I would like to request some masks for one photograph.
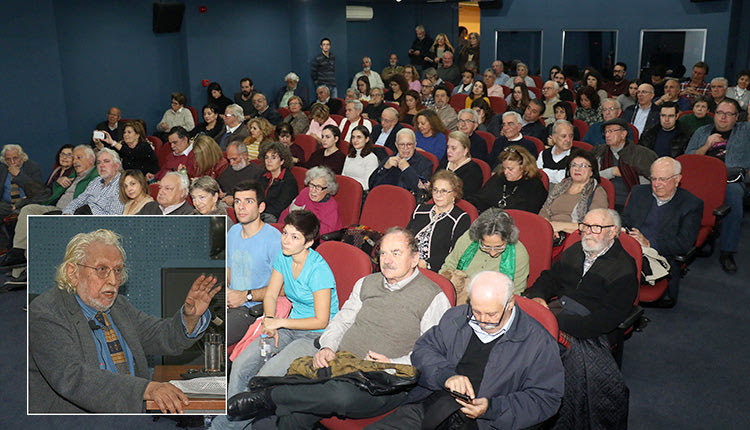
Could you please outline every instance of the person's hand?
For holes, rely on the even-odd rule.
[[[229,308],[237,308],[241,306],[248,301],[247,298],[248,291],[238,290],[227,288],[226,291],[226,298],[227,304]]]
[[[403,158],[398,157],[398,168],[403,171],[404,170],[405,170],[410,166],[407,160]]]
[[[397,156],[392,156],[387,159],[387,160],[383,167],[386,169],[390,169],[390,168],[398,166],[400,158]]]
[[[150,180],[154,179],[155,175],[152,173],[147,173],[145,176],[145,177],[147,181],[152,181]]]
[[[269,318],[267,317],[263,319],[262,324],[263,328],[267,330],[276,330],[284,327],[284,323],[286,322],[286,318]]]
[[[366,119],[369,119],[369,115],[366,113],[362,113],[361,116],[362,117]]]
[[[167,124],[163,123],[161,123],[158,125],[159,129],[160,129],[164,131],[168,131],[168,127]]]
[[[633,237],[642,247],[650,247],[650,242],[638,229],[634,228],[633,228],[628,232],[629,236]]]
[[[611,168],[613,176],[617,177],[621,177],[621,173],[619,167],[620,166],[615,166]]]
[[[708,137],[704,146],[706,146],[709,148],[713,146],[715,144],[721,142],[725,140],[721,134],[719,133],[716,133],[712,134]]]
[[[367,360],[384,363],[391,363],[391,361],[387,356],[372,351],[368,351],[368,354],[366,355],[364,359]]]
[[[475,394],[471,383],[467,376],[459,375],[454,375],[446,380],[444,386],[449,389],[455,392],[466,395],[473,399],[475,398]]]
[[[165,383],[152,381],[149,382],[143,395],[143,400],[153,400],[160,409],[162,413],[183,413],[184,407],[190,404],[188,398],[179,388],[169,383]]]
[[[216,285],[217,279],[213,276],[200,275],[194,282],[186,297],[183,307],[183,313],[189,334],[192,332],[198,320],[208,308],[211,300],[221,288],[221,285]]]
[[[329,348],[326,347],[319,350],[313,357],[313,366],[316,368],[324,368],[329,366],[329,362],[335,358],[335,352]]]
[[[418,267],[425,269],[427,269],[427,263],[424,259],[420,259],[418,263]]]
[[[103,140],[111,146],[113,146],[118,142],[115,142],[115,141],[107,131],[103,131],[105,137]]]
[[[275,340],[275,347],[278,348],[279,339],[278,335],[278,331],[275,329],[270,328],[262,327],[262,334],[266,334],[268,337],[276,339]],[[263,318],[263,319],[264,324],[266,320],[273,319],[274,318],[270,318],[266,317],[267,318]]]
[[[419,50],[414,50],[413,53],[413,55],[417,56],[421,55],[421,51]]]
[[[540,304],[546,308],[549,309],[549,307],[547,303],[544,299],[539,297],[534,297],[536,298],[532,298],[532,300]]]
[[[459,410],[462,412],[470,419],[476,419],[480,417],[485,414],[488,408],[488,398],[478,398],[470,402],[465,402],[460,399],[454,399],[463,407]]]
[[[408,53],[410,54],[408,55],[413,55],[415,53],[414,49],[409,49]]]
[[[228,206],[232,207],[234,201],[233,196],[229,195],[227,195],[221,199]]]
[[[68,188],[72,183],[72,182],[69,177],[61,176],[56,181],[58,184],[64,188]]]

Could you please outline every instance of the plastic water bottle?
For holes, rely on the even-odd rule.
[[[260,354],[263,361],[265,364],[272,357],[275,345],[275,339],[270,337],[266,334],[261,334],[260,339]]]

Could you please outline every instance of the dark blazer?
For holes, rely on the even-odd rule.
[[[644,132],[649,128],[655,124],[660,124],[660,107],[652,103],[644,128]],[[630,106],[623,111],[621,117],[630,123],[634,123],[635,118],[636,114],[636,107],[639,106],[637,102],[636,104]]]
[[[298,184],[290,168],[286,168],[282,177],[275,181],[269,186],[269,178],[262,174],[258,181],[262,187],[266,190],[266,207],[264,212],[272,215],[278,218],[283,211],[289,206],[299,193]]]
[[[683,254],[690,250],[695,243],[701,224],[704,204],[702,200],[683,188],[678,188],[672,200],[666,204],[667,212],[663,214],[659,229],[658,237],[646,237],[651,243],[651,247],[657,250],[663,257]],[[622,214],[622,226],[640,229],[646,220],[655,199],[652,194],[652,190],[650,185],[645,184],[634,186],[631,190],[630,196]]]
[[[670,143],[670,156],[674,158],[684,153],[690,138],[691,134],[685,124],[677,120],[676,125],[676,133]],[[660,122],[646,129],[639,139],[639,144],[653,150],[655,145],[657,136],[661,128]]]
[[[394,154],[398,152],[396,145],[396,134],[404,127],[399,123],[397,123],[387,138],[384,146],[392,150]],[[383,128],[381,124],[378,124],[373,126],[370,138],[370,140],[374,145],[379,138],[382,132]]]
[[[280,113],[275,109],[269,106],[265,111],[261,113],[259,112],[255,117],[261,117],[266,119],[274,126],[278,125],[283,119]]]
[[[442,266],[446,258],[453,248],[459,237],[471,226],[470,216],[457,206],[454,206],[452,210],[444,217],[434,225],[429,237],[429,254],[427,261],[431,270],[438,271]],[[426,226],[430,223],[430,212],[434,205],[425,203],[417,206],[406,228],[416,235]]]
[[[243,142],[249,135],[249,131],[244,124],[240,124],[240,126],[232,133],[227,135],[226,131],[217,137],[216,140],[222,150],[226,152],[227,145],[233,141],[238,141]]]
[[[329,97],[329,99],[326,105],[329,109],[329,114],[339,114],[343,107],[343,104],[340,99]]]
[[[137,215],[163,215],[163,214],[158,202],[154,201],[148,203],[139,211]],[[193,215],[198,213],[187,201],[183,201],[185,202],[175,210],[169,213],[168,215]]]
[[[408,161],[410,166],[402,171],[397,167],[393,167],[387,170],[383,167],[387,159],[383,161],[375,171],[371,175],[369,179],[369,189],[372,190],[375,186],[386,184],[399,186],[413,192],[417,190],[420,176],[425,180],[429,180],[432,175],[432,170],[433,166],[430,160],[415,151],[413,156]]]
[[[185,335],[179,311],[170,319],[162,319],[148,315],[134,308],[123,295],[118,296],[111,309],[110,316],[133,354],[135,376],[123,375],[101,370],[94,338],[87,321],[74,295],[53,286],[29,304],[29,411],[39,413],[71,413],[94,412],[143,413],[143,394],[150,379],[149,367],[145,353],[159,355],[177,355],[194,343],[198,338],[192,339]]]
[[[40,169],[38,164],[31,160],[27,160],[21,167],[19,174],[14,177],[10,182],[17,184],[23,191],[27,197],[31,197],[37,194],[44,193],[47,189],[45,184],[41,177]],[[9,173],[8,167],[5,163],[0,163],[0,187],[2,187],[6,180]],[[0,195],[2,194],[3,190],[0,190]]]
[[[302,109],[305,110],[307,109],[309,100],[309,96],[307,88],[298,83],[298,84],[294,91],[294,94],[302,99]],[[287,86],[285,85],[278,89],[272,102],[272,107],[278,109],[282,99],[287,90]]]

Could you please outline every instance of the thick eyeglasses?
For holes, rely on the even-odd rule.
[[[321,186],[316,184],[310,183],[308,185],[312,190],[320,192],[325,190],[329,187],[325,186]]]
[[[469,323],[474,323],[481,326],[486,330],[491,330],[499,327],[504,317],[504,315],[507,310],[507,303],[504,308],[502,313],[497,323],[484,322],[477,319],[476,318],[473,313],[473,310],[470,304],[468,304],[467,319]]]
[[[572,168],[583,168],[581,169],[590,168],[591,166],[591,165],[584,163],[571,163],[570,166]]]
[[[663,183],[668,181],[673,178],[677,176],[677,174],[666,177],[656,177],[650,176],[649,179],[652,183],[654,182],[658,182]]]
[[[480,242],[480,248],[484,251],[491,252],[495,251],[498,252],[502,252],[506,249],[507,245],[508,244],[506,244],[499,246],[492,246],[484,245],[486,244]]]
[[[444,195],[449,194],[453,192],[452,190],[442,189],[433,189],[432,192],[433,195]]]
[[[90,266],[78,263],[75,263],[79,266],[87,268],[93,269],[97,275],[101,279],[106,279],[109,277],[110,273],[114,273],[116,279],[121,279],[124,268],[122,267],[116,267],[112,268],[103,265],[94,267],[95,266]]]
[[[603,229],[608,228],[615,227],[615,225],[605,225],[605,226],[593,224],[595,225],[592,225],[586,224],[582,222],[578,223],[578,228],[581,233],[583,233],[587,231],[588,230],[592,232],[590,233],[597,234],[601,233]]]
[[[716,116],[727,117],[733,117],[738,115],[738,113],[736,112],[730,112],[716,111],[715,114]]]

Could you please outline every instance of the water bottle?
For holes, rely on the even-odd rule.
[[[272,357],[274,348],[275,339],[270,337],[266,334],[261,334],[260,339],[260,354],[263,362],[266,363]]]

